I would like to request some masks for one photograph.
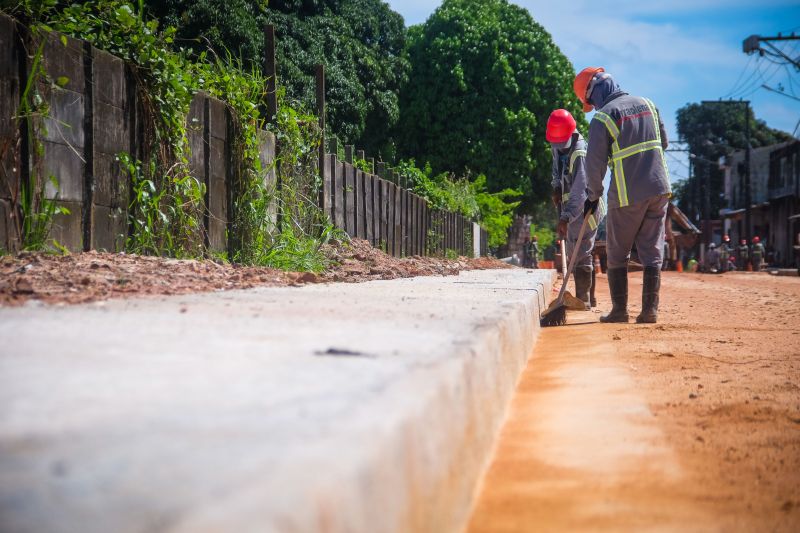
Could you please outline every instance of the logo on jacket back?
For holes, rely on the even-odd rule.
[[[620,110],[621,117],[619,121],[621,123],[627,120],[631,120],[636,118],[653,115],[646,104],[641,104],[626,108]]]

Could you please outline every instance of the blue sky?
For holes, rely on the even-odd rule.
[[[643,2],[639,0],[550,2],[542,0],[511,0],[516,4],[526,8],[550,34],[578,71],[586,66],[602,66],[612,73],[626,91],[651,98],[660,107],[670,137],[676,139],[675,111],[687,103],[729,97],[750,99],[757,117],[764,120],[771,126],[792,133],[800,120],[800,102],[759,88],[763,83],[776,88],[780,83],[787,92],[800,98],[800,73],[790,67],[781,67],[761,58],[742,53],[742,41],[751,34],[772,35],[794,31],[800,34],[800,2],[789,0],[673,0],[661,2]],[[407,25],[424,22],[441,2],[437,0],[387,0],[391,7],[404,16]],[[686,166],[674,159],[669,166],[674,180],[686,177]],[[781,46],[793,57],[800,57],[800,41],[788,41]]]

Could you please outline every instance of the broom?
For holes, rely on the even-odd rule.
[[[576,249],[573,253],[569,260],[569,266],[563,277],[563,282],[558,296],[556,300],[552,302],[548,308],[540,318],[540,323],[541,327],[561,326],[566,324],[566,313],[567,309],[564,300],[568,282],[574,268],[577,257]],[[576,248],[580,245],[590,217],[592,216],[592,212],[587,212],[580,229],[576,242]]]

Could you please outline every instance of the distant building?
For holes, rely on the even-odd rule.
[[[722,232],[728,234],[733,242],[738,243],[743,237],[749,240],[758,235],[767,249],[769,263],[788,267],[794,263],[794,248],[800,232],[800,141],[789,142],[751,149],[751,174],[750,231],[746,230],[745,179],[745,151],[738,151],[725,158],[724,165],[725,172],[724,195],[728,206],[720,210],[720,217],[723,222]]]

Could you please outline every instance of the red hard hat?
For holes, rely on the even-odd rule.
[[[583,104],[583,111],[588,112],[592,110],[593,106],[589,104],[586,98],[586,92],[591,81],[596,74],[600,72],[605,72],[604,68],[600,67],[587,67],[580,72],[575,78],[573,84],[573,88],[576,95]]]
[[[566,142],[575,130],[576,126],[576,122],[572,115],[565,109],[557,109],[551,113],[547,123],[546,140],[552,143],[562,143]]]
[[[747,243],[746,239],[741,239],[741,244],[743,244],[743,245]]]
[[[757,236],[756,235],[753,239],[753,242],[756,243],[760,242],[760,238]]]
[[[724,235],[724,241],[729,243],[730,239],[729,235]]]

